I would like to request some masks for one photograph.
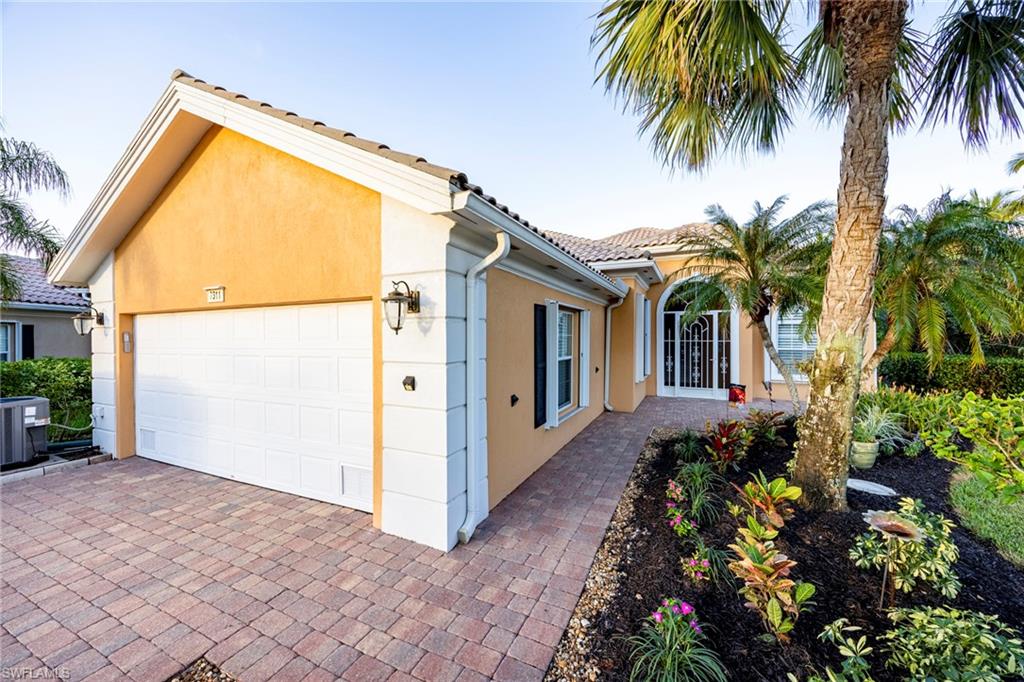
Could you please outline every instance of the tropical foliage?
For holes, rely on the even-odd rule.
[[[946,194],[933,201],[922,213],[904,205],[883,228],[880,246],[880,266],[875,285],[875,304],[877,313],[884,321],[886,332],[864,365],[863,376],[868,379],[885,356],[892,350],[910,351],[917,343],[924,351],[931,371],[940,365],[948,340],[948,331],[953,324],[969,339],[971,364],[984,364],[983,339],[1009,335],[1024,330],[1024,241],[1014,235],[1017,223],[994,219],[988,209],[969,200],[953,200]]]
[[[986,395],[1008,395],[1024,393],[1024,358],[1008,357],[987,357],[984,365],[975,365],[969,356],[945,354],[936,367],[930,369],[928,357],[922,353],[894,353],[887,356],[879,366],[879,378],[883,384],[911,389],[921,392],[938,391],[966,392],[970,391]]]
[[[759,330],[766,352],[786,382],[795,414],[800,412],[800,401],[793,375],[794,368],[783,361],[774,344],[767,322],[770,313],[784,314],[811,309],[815,318],[821,300],[823,281],[822,275],[827,247],[825,236],[835,220],[831,205],[825,202],[814,203],[785,220],[780,216],[787,200],[781,196],[767,207],[755,202],[752,216],[741,225],[716,204],[707,208],[706,214],[711,225],[707,230],[683,234],[679,244],[688,255],[676,275],[689,277],[674,293],[675,298],[686,305],[679,324],[690,324],[708,309],[728,309],[732,303],[750,318],[752,324]]]
[[[1019,111],[1024,105],[1024,4],[1010,0],[968,0],[954,3],[928,35],[910,28],[907,0],[879,3],[844,0],[822,1],[811,31],[799,45],[789,42],[794,22],[803,19],[800,5],[779,0],[660,2],[637,0],[609,0],[599,12],[592,41],[597,53],[598,77],[627,109],[640,117],[639,133],[650,138],[655,154],[671,167],[702,168],[726,150],[774,152],[800,106],[806,106],[824,121],[845,117],[835,229],[818,326],[818,346],[809,370],[810,395],[797,446],[795,473],[807,505],[819,509],[845,509],[845,485],[852,420],[858,393],[885,203],[889,135],[919,121],[925,125],[953,123],[959,127],[968,147],[985,146],[991,128],[1018,136],[1024,127]]]
[[[632,666],[630,680],[641,680],[645,682],[726,682],[726,673],[716,653],[707,646],[703,628],[692,605],[676,598],[663,600],[661,605],[649,615],[640,633],[630,638]]]
[[[70,186],[66,175],[51,155],[28,142],[8,137],[0,137],[0,251],[19,251],[42,258],[46,265],[61,247],[61,238],[55,228],[46,221],[38,219],[24,202],[21,195],[40,190],[53,190],[66,197],[70,191]],[[20,284],[8,258],[0,253],[0,299],[9,300],[16,298],[20,292]]]

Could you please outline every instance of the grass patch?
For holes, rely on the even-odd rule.
[[[1002,555],[1012,562],[1020,566],[1024,566],[1024,497],[1008,503],[991,493],[980,481],[963,470],[958,470],[950,486],[950,498],[965,527],[981,538],[989,540],[995,544]]]

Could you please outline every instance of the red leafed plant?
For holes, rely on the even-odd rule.
[[[742,421],[734,420],[723,420],[712,426],[709,420],[706,426],[706,431],[708,442],[706,448],[712,459],[721,472],[729,466],[733,466],[746,455],[751,441],[751,434]]]

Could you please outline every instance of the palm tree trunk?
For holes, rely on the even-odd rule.
[[[873,386],[873,375],[880,363],[884,358],[896,345],[896,336],[893,325],[890,324],[885,334],[873,353],[864,364],[861,376],[861,391],[867,390]]]
[[[847,98],[848,112],[842,149],[836,225],[818,330],[818,344],[809,377],[810,391],[807,410],[800,422],[793,481],[804,490],[800,503],[815,510],[846,510],[846,485],[853,416],[859,391],[863,349],[872,301],[878,246],[884,209],[888,161],[888,85],[895,66],[896,47],[902,34],[908,0],[887,0],[875,2],[856,0],[830,0],[825,4],[831,23],[839,29],[848,86]]]
[[[764,347],[769,357],[778,370],[783,377],[790,394],[794,414],[799,415],[801,408],[798,390],[790,369],[783,361],[779,354],[771,336],[766,322],[762,319],[755,323],[762,337]]]

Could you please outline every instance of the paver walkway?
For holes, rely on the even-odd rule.
[[[4,671],[55,670],[69,674],[65,679],[162,681],[203,655],[240,680],[530,680],[541,679],[581,590],[590,564],[645,438],[656,425],[697,425],[726,415],[722,402],[647,398],[633,415],[606,412],[494,509],[471,542],[447,554],[373,530],[369,515],[137,458],[9,483],[0,487],[0,621],[0,665]]]

